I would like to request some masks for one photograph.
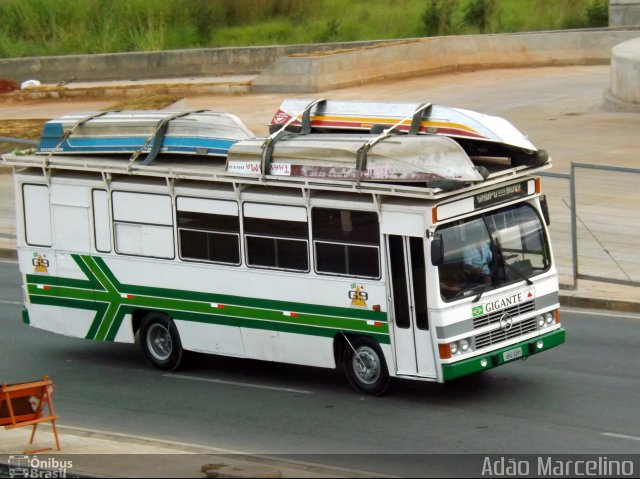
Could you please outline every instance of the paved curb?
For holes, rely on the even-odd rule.
[[[42,88],[5,94],[7,100],[19,101],[27,99],[32,100],[69,98],[73,99],[102,98],[117,98],[141,95],[156,95],[160,94],[175,95],[204,95],[223,94],[230,95],[250,93],[250,82],[231,82],[229,83],[218,83],[150,84],[144,84],[125,86],[105,86],[101,84],[93,87],[73,88],[58,87],[50,88]]]
[[[564,295],[560,292],[560,302],[561,306],[576,308],[591,309],[599,309],[619,312],[636,313],[640,313],[640,302],[612,300],[606,299],[568,295]]]
[[[0,248],[0,259],[10,259],[17,260],[17,251],[16,249],[8,248]]]

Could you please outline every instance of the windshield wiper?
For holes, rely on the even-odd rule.
[[[520,277],[525,280],[528,285],[533,285],[533,282],[520,271],[516,268],[507,262],[504,256],[501,244],[497,237],[492,236],[492,239],[496,247],[496,260],[502,265],[508,268],[516,273]]]
[[[525,280],[528,285],[533,285],[534,283],[520,271],[506,261],[501,253],[499,255],[499,260],[500,264],[508,268],[512,271],[514,272],[520,277]]]
[[[471,303],[475,303],[479,301],[483,293],[486,291],[487,287],[491,285],[493,283],[486,283],[488,284],[483,284],[479,286],[477,286],[471,289],[466,291],[465,293],[470,293],[468,292],[475,293],[477,290],[478,292],[476,296]]]

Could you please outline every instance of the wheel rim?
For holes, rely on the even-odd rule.
[[[155,323],[149,328],[147,334],[147,342],[148,350],[155,359],[162,361],[169,359],[172,351],[172,341],[171,336],[167,328],[163,325]]]
[[[361,346],[356,349],[356,354],[353,355],[352,362],[352,369],[357,379],[362,383],[369,385],[373,384],[380,378],[381,372],[381,362],[379,357],[375,350],[367,346]]]

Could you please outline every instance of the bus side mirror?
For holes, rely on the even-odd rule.
[[[540,204],[543,217],[547,226],[550,226],[551,223],[550,218],[547,200],[546,199],[546,195],[541,195],[539,199],[540,200]]]
[[[431,261],[434,266],[438,266],[442,265],[444,257],[443,248],[443,242],[441,236],[435,236],[431,243]]]

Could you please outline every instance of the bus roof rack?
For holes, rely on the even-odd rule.
[[[527,139],[505,120],[462,110],[450,109],[426,103],[391,103],[320,100],[286,100],[279,111],[294,104],[297,112],[278,117],[279,125],[268,138],[257,138],[234,115],[204,111],[183,112],[151,111],[104,112],[68,115],[46,123],[38,146],[35,150],[5,155],[2,162],[9,165],[41,168],[47,176],[53,170],[91,171],[107,175],[161,176],[166,178],[206,180],[239,184],[264,184],[317,189],[367,191],[391,195],[433,198],[461,189],[482,187],[512,177],[522,177],[551,165],[543,150],[527,150],[493,140],[487,155],[469,155],[470,143],[451,134],[429,134],[427,130],[437,114],[470,118],[467,126],[458,123],[456,128],[469,132],[472,119],[478,131],[490,129],[482,125],[480,119],[497,130]],[[383,120],[395,120],[376,135],[364,130],[365,118]],[[515,153],[526,156],[526,162],[505,153]],[[359,125],[344,133],[346,123]],[[483,147],[475,145],[476,153],[484,152]],[[356,121],[354,113],[366,115]],[[143,161],[137,161],[144,153],[149,153]]]

